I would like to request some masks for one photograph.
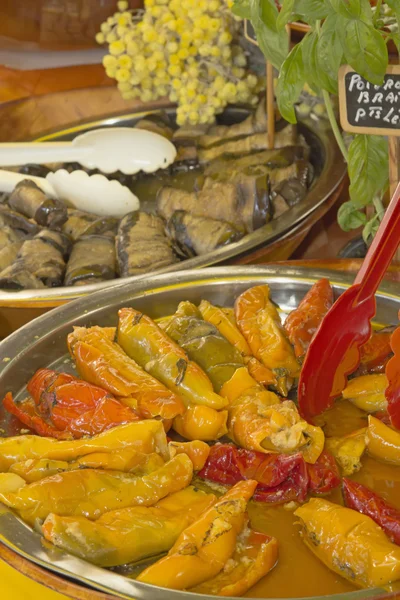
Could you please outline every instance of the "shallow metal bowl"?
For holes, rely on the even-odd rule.
[[[315,179],[306,196],[301,202],[279,217],[234,243],[207,254],[182,261],[156,271],[152,271],[152,275],[160,273],[178,271],[209,266],[221,263],[226,263],[253,253],[260,249],[288,236],[314,211],[330,198],[343,179],[346,169],[342,156],[326,121],[309,118],[299,124],[299,131],[305,138],[311,149],[310,159],[315,171]],[[119,280],[112,280],[78,287],[74,286],[18,291],[0,291],[0,306],[24,307],[47,306],[71,300],[99,289],[114,287]],[[40,137],[37,141],[67,141],[86,131],[101,127],[132,126],[146,114],[159,112],[159,108],[156,110],[133,113],[85,123]],[[219,121],[224,124],[231,124],[243,120],[249,113],[248,109],[231,107],[224,112]],[[135,281],[149,274],[125,278],[124,281]],[[163,109],[173,115],[176,111],[169,105]]]
[[[271,295],[285,313],[292,310],[315,282],[322,277],[328,277],[333,286],[336,298],[352,283],[352,276],[331,271],[272,267],[219,267],[202,270],[183,271],[172,276],[165,274],[153,277],[149,281],[139,280],[135,284],[123,283],[109,290],[103,290],[60,307],[24,326],[0,344],[0,387],[3,393],[10,391],[17,396],[23,393],[25,384],[38,367],[63,368],[67,358],[66,337],[74,325],[91,326],[96,324],[103,326],[117,324],[117,310],[124,306],[132,306],[155,318],[173,313],[181,299],[198,303],[202,298],[223,306],[232,306],[236,297],[247,288],[263,283],[268,283],[271,289]],[[64,552],[42,544],[41,537],[26,525],[7,508],[0,509],[0,541],[17,553],[33,562],[60,575],[100,590],[113,593],[120,597],[148,600],[210,600],[215,597],[168,590],[143,584],[89,564]],[[375,321],[383,325],[397,323],[397,316],[400,305],[400,295],[398,285],[393,282],[383,286],[377,295],[377,312]],[[383,590],[374,589],[330,596],[338,600],[357,600],[361,598],[387,598]],[[16,434],[3,412],[0,412],[0,428],[8,435]],[[93,590],[93,600],[98,596]]]

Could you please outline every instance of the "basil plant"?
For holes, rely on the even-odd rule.
[[[278,107],[283,117],[292,124],[296,122],[295,105],[305,84],[324,99],[330,124],[348,167],[350,181],[349,198],[338,210],[338,220],[341,227],[347,231],[363,226],[363,238],[368,244],[374,236],[384,213],[382,198],[388,187],[389,174],[388,163],[388,141],[386,137],[360,134],[352,136],[350,144],[345,143],[336,119],[331,97],[338,94],[338,72],[341,64],[348,64],[359,74],[373,84],[381,85],[388,65],[388,52],[387,45],[389,41],[400,47],[399,23],[400,15],[400,0],[377,0],[373,8],[368,0],[283,0],[278,8],[275,0],[235,0],[232,9],[237,16],[250,20],[254,28],[259,46],[267,59],[280,71],[276,90]],[[289,51],[287,23],[300,21],[309,25],[309,30],[302,40]]]

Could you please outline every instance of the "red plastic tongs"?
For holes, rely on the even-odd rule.
[[[347,376],[356,369],[360,361],[359,347],[369,339],[371,332],[370,322],[376,311],[375,293],[400,243],[400,183],[396,189],[378,231],[352,286],[339,297],[325,317],[309,347],[304,361],[299,381],[298,396],[300,414],[309,422],[332,405],[334,399],[340,395],[347,383]],[[400,334],[398,329],[392,336],[391,343],[397,345],[397,365],[386,366],[390,369],[397,371],[397,367],[400,363]],[[397,384],[392,384],[392,393],[400,399],[400,373],[397,374]],[[400,427],[400,407],[398,402],[397,419]],[[389,384],[387,395],[391,393]],[[389,399],[389,415],[391,403]]]

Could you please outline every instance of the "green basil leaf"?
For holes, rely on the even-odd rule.
[[[313,24],[317,20],[325,19],[332,12],[332,8],[329,0],[297,0],[295,8],[297,14],[301,16],[301,20],[309,24]]]
[[[332,7],[335,11],[335,12],[344,17],[350,19],[359,19],[365,22],[365,23],[372,24],[373,16],[369,0],[330,0]]]
[[[400,34],[397,32],[393,32],[387,37],[386,42],[387,44],[388,42],[388,41],[392,40],[396,46],[398,52],[400,53]]]
[[[278,31],[277,28],[277,20],[279,13],[278,9],[274,0],[258,0],[259,8],[259,14],[262,22],[274,32]],[[250,0],[251,3],[254,0]]]
[[[373,84],[382,85],[385,73],[388,63],[388,51],[384,40],[381,34],[371,26],[358,19],[348,19],[338,14],[337,29],[343,50],[345,59],[356,72]]]
[[[314,31],[313,31],[305,36],[302,46],[302,54],[306,81],[313,90],[318,93],[320,89],[321,82],[320,71],[317,65],[317,54],[318,34]]]
[[[338,18],[336,14],[330,14],[322,25],[320,37],[317,42],[316,53],[315,55],[320,87],[334,94],[338,94],[338,70],[342,62],[343,56],[343,49],[337,31],[337,20]]]
[[[276,30],[276,21],[278,14],[278,10],[275,4],[274,0],[261,0],[262,4],[260,6],[260,0],[249,0],[251,16],[251,21],[254,28],[259,46],[266,58],[272,63],[275,68],[280,69],[283,62],[287,56],[289,43],[288,36],[286,29],[279,31]]]
[[[386,4],[397,14],[400,14],[400,0],[386,0]]]
[[[362,234],[364,242],[368,245],[371,243],[376,234],[380,224],[379,216],[376,213],[366,224],[363,229]]]
[[[233,5],[231,9],[234,14],[244,19],[250,19],[251,17],[251,13],[250,9],[249,0],[234,0]]]
[[[374,196],[378,193],[385,189],[388,183],[388,142],[386,137],[358,134],[353,139],[349,147],[349,156],[348,169],[350,180],[349,194],[353,204],[359,208],[364,207],[371,203]]]
[[[276,21],[276,26],[278,30],[282,30],[285,26],[291,19],[295,2],[295,0],[283,0],[282,6]]]
[[[285,60],[282,65],[278,79],[277,90],[277,99],[279,111],[284,118],[291,123],[296,123],[296,117],[294,109],[294,104],[298,99],[305,82],[305,77],[302,53],[302,48],[305,37],[301,42],[294,47]]]
[[[361,212],[351,201],[347,201],[340,206],[337,215],[338,222],[341,228],[345,231],[349,231],[357,228],[365,224],[367,219],[365,213]]]

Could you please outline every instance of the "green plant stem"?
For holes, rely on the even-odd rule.
[[[326,90],[322,90],[323,99],[326,107],[328,118],[336,140],[339,147],[347,164],[349,159],[348,152],[346,147],[337,122],[334,112],[332,101],[329,94]]]
[[[382,202],[382,199],[380,195],[375,195],[373,198],[373,204],[376,212],[377,218],[378,216],[379,221],[381,221],[385,212],[385,209]]]
[[[375,8],[374,16],[373,20],[374,26],[379,18],[380,11],[382,2],[382,0],[377,0],[377,2]]]
[[[338,125],[334,111],[332,102],[329,94],[326,90],[322,90],[323,99],[325,104],[329,121],[337,143],[342,153],[344,159],[348,164],[348,152],[346,147]],[[321,21],[317,19],[316,24],[316,32],[319,37],[321,33]]]

